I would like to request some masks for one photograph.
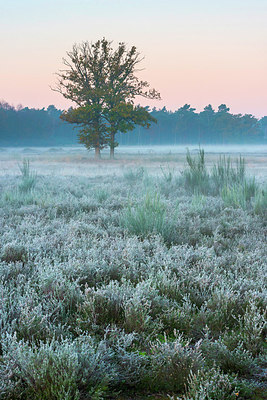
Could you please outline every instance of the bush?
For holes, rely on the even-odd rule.
[[[128,335],[116,329],[106,329],[103,339],[98,342],[89,336],[81,336],[72,342],[68,339],[54,340],[44,343],[30,344],[22,340],[17,342],[16,336],[7,335],[2,341],[2,350],[3,354],[0,364],[0,380],[2,384],[0,388],[0,398],[20,398],[23,394],[23,398],[41,400],[77,400],[82,398],[95,399],[102,399],[102,395],[108,390],[108,386],[113,387],[132,387],[141,382],[146,374],[146,358],[137,352],[131,350],[134,338],[134,334]],[[5,397],[7,393],[11,397]]]
[[[77,378],[78,357],[74,350],[74,346],[66,342],[60,343],[53,341],[50,343],[41,343],[39,347],[35,345],[30,346],[23,341],[17,342],[15,337],[7,337],[5,342],[3,358],[8,368],[4,369],[0,369],[1,378],[6,385],[2,390],[2,399],[8,387],[10,392],[10,381],[14,384],[13,391],[23,393],[28,398],[33,398],[37,400],[79,400],[79,394],[76,382]]]
[[[23,262],[23,263],[27,261],[28,257],[28,253],[24,246],[16,244],[17,243],[9,243],[11,244],[6,244],[3,249],[1,255],[1,260],[7,262],[7,263],[14,262],[19,262],[19,261]]]
[[[214,364],[221,369],[224,373],[237,373],[241,376],[250,376],[254,374],[257,370],[255,362],[253,358],[250,353],[246,350],[241,341],[237,341],[235,348],[231,349],[228,348],[223,339],[219,339],[214,341],[210,338],[211,339],[205,339],[201,344],[201,349],[209,367],[212,367]]]
[[[195,373],[191,372],[188,380],[188,384],[186,394],[183,398],[176,398],[176,400],[233,400],[239,397],[239,393],[236,381],[231,377],[227,375],[222,373],[219,369],[213,368],[209,370],[202,370]],[[174,397],[171,398],[174,400]]]
[[[151,381],[150,385],[152,390],[177,391],[182,391],[186,383],[191,372],[192,371],[196,372],[200,368],[204,361],[203,360],[200,352],[197,346],[193,349],[189,344],[189,342],[184,341],[182,337],[178,335],[172,343],[165,338],[163,342],[159,341],[150,344],[151,358]]]

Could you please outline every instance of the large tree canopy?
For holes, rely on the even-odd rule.
[[[116,147],[115,136],[117,132],[125,132],[133,130],[135,125],[139,125],[143,127],[149,127],[151,123],[156,121],[145,107],[134,106],[134,97],[139,96],[151,99],[160,99],[160,94],[154,89],[150,89],[148,82],[141,80],[137,77],[137,66],[142,60],[135,46],[128,49],[124,43],[120,43],[116,49],[112,49],[112,43],[104,38],[92,44],[85,42],[79,45],[74,45],[72,51],[67,53],[67,58],[62,59],[66,69],[58,73],[58,81],[56,89],[66,98],[76,103],[77,108],[71,108],[62,114],[61,118],[66,121],[78,125],[80,129],[79,140],[89,149],[94,147],[96,156],[99,157],[102,148],[110,145],[111,157],[114,157],[114,148]]]

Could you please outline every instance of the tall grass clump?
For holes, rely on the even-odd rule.
[[[143,200],[139,205],[135,206],[130,203],[123,216],[121,221],[123,226],[132,234],[140,236],[144,236],[150,233],[162,233],[164,227],[165,213],[166,213],[164,205],[157,194],[151,195],[153,194],[148,193]]]
[[[256,192],[253,205],[254,210],[255,214],[266,216],[267,212],[267,192],[266,188],[262,189],[258,189]]]
[[[243,209],[254,208],[255,212],[259,214],[263,213],[266,206],[266,200],[263,193],[259,188],[254,178],[252,179],[247,178],[245,168],[245,160],[241,156],[233,163],[230,157],[220,157],[218,161],[214,164],[212,170],[208,171],[205,161],[205,154],[203,149],[199,149],[197,157],[193,158],[188,150],[186,158],[188,166],[183,173],[185,187],[189,192],[197,194],[217,196],[218,194],[223,200],[225,205]]]
[[[255,180],[244,180],[243,183],[239,183],[231,185],[225,185],[221,190],[221,196],[227,206],[240,207],[246,209],[252,197],[254,198],[258,190]]]
[[[218,188],[218,189],[226,185],[241,184],[245,181],[245,159],[240,156],[236,161],[235,166],[232,162],[231,158],[223,156],[224,157],[220,157],[216,164],[215,163],[211,172],[211,178],[214,184],[214,189]]]
[[[30,162],[28,159],[24,159],[22,165],[18,165],[21,173],[21,177],[22,179],[20,184],[19,185],[19,191],[25,193],[29,192],[34,189],[35,185],[36,185],[37,175],[35,171],[31,171],[30,166]]]
[[[184,180],[185,185],[188,190],[193,193],[198,193],[207,194],[209,191],[210,181],[209,183],[210,178],[205,164],[205,156],[204,149],[200,149],[196,158],[192,157],[189,150],[187,148],[186,162],[187,160],[188,167],[184,170],[183,174]]]

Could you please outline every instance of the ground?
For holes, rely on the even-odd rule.
[[[236,165],[237,151],[231,154],[233,162],[227,170],[227,162],[217,163],[222,151],[207,149],[203,165],[197,147],[191,150],[192,168],[187,165],[185,148],[179,150],[139,149],[120,149],[115,161],[103,160],[97,162],[81,148],[43,149],[3,149],[0,153],[0,182],[1,194],[0,225],[0,291],[2,300],[0,306],[0,399],[70,400],[75,399],[173,399],[196,400],[263,399],[265,391],[266,345],[266,294],[264,277],[266,273],[266,148],[247,149],[242,152],[246,162],[246,174],[240,160]]]

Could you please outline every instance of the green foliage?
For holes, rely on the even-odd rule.
[[[173,178],[173,173],[170,168],[169,165],[166,169],[166,171],[161,165],[160,168],[164,179],[166,183],[170,184],[172,182]]]
[[[107,200],[109,196],[109,193],[105,190],[100,188],[95,191],[95,196],[98,201],[99,202],[101,203]]]
[[[102,118],[102,107],[98,104],[86,104],[75,109],[71,108],[63,112],[60,117],[62,120],[72,124],[76,124],[79,129],[79,133],[78,135],[80,143],[84,144],[89,151],[92,148],[101,150],[107,146],[105,139],[106,126]]]
[[[249,180],[243,180],[245,181],[241,184],[234,184],[231,186],[224,186],[221,191],[221,195],[226,205],[236,207],[240,207],[244,209],[246,209],[248,206],[252,198],[254,198],[256,194],[258,189],[256,185],[255,180],[247,181]]]
[[[1,198],[1,202],[4,204],[17,205],[17,206],[37,204],[43,204],[45,200],[45,196],[43,196],[39,193],[36,193],[36,191],[27,191],[25,192],[20,190],[16,188],[15,190],[11,191],[7,191],[3,192]]]

